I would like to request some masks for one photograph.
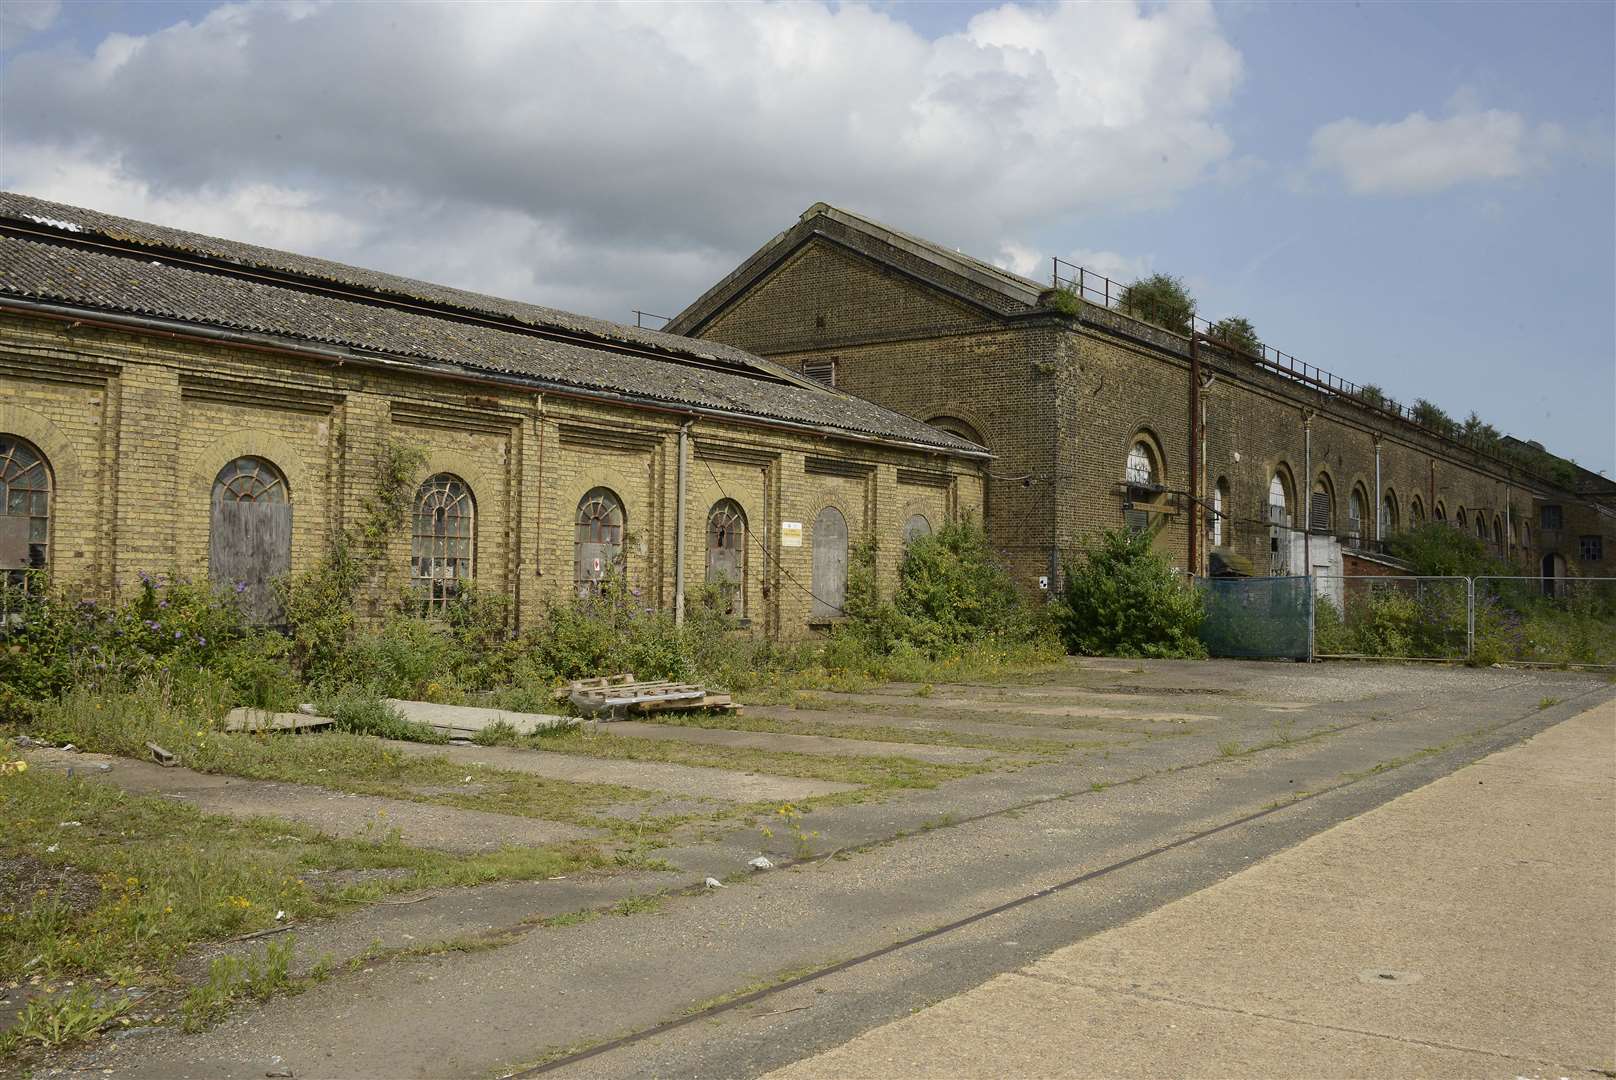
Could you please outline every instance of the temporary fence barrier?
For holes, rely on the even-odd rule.
[[[1205,597],[1205,616],[1199,636],[1212,656],[1247,658],[1362,658],[1616,667],[1616,578],[1558,577],[1363,575],[1316,575],[1308,577],[1199,578],[1195,584]]]

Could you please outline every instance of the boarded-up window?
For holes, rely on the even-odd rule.
[[[1315,483],[1310,495],[1308,526],[1314,534],[1328,534],[1333,532],[1333,494],[1327,482],[1321,477]]]
[[[919,537],[931,535],[932,529],[928,519],[923,514],[913,514],[906,520],[903,530],[903,541],[906,545]]]
[[[811,590],[813,594],[812,620],[821,621],[842,616],[845,602],[848,558],[848,531],[845,519],[840,511],[834,507],[824,507],[815,521],[813,537]]]
[[[580,596],[590,596],[598,593],[604,581],[615,573],[620,575],[624,532],[626,519],[622,502],[616,493],[605,487],[597,487],[587,492],[580,501],[576,521],[575,550],[575,585]]]
[[[266,459],[248,456],[229,461],[216,476],[211,497],[209,576],[214,585],[232,590],[246,620],[258,624],[278,624],[281,620],[281,607],[273,582],[290,571],[292,507],[290,493],[282,472]]]
[[[440,472],[428,478],[418,490],[415,505],[411,555],[411,583],[418,589],[423,603],[429,612],[442,610],[475,575],[475,501],[469,486],[457,475]]]
[[[49,562],[50,477],[45,457],[31,444],[13,435],[0,435],[0,580],[12,587],[26,586],[29,570],[46,570]]]
[[[739,617],[745,617],[746,518],[743,509],[733,500],[725,499],[715,504],[709,512],[706,551],[706,583],[717,588],[723,613]]]

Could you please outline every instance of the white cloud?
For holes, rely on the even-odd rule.
[[[1397,122],[1370,124],[1349,117],[1321,126],[1311,138],[1311,169],[1338,173],[1350,192],[1369,195],[1428,194],[1466,183],[1512,179],[1545,167],[1567,140],[1560,126],[1548,123],[1533,126],[1517,112],[1480,108],[1473,93],[1462,88],[1449,101],[1450,114],[1437,120],[1417,111]]]
[[[60,0],[5,0],[0,6],[0,49],[8,49],[18,44],[26,37],[45,30],[54,24],[60,14],[61,6]]]
[[[7,102],[0,183],[32,193],[621,318],[628,306],[679,307],[817,199],[840,203],[971,252],[990,253],[1037,221],[1089,211],[1153,208],[1226,169],[1233,145],[1216,120],[1240,79],[1241,63],[1206,4],[1005,6],[977,14],[962,33],[929,41],[889,15],[851,4],[771,5],[420,5],[231,5],[146,36],[111,35],[91,55],[19,53],[8,62],[0,88]]]

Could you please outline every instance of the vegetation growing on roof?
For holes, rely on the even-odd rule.
[[[1197,304],[1182,279],[1165,273],[1157,273],[1139,279],[1124,287],[1119,306],[1125,313],[1187,337],[1192,331]]]
[[[1257,355],[1261,353],[1262,344],[1252,323],[1242,316],[1228,316],[1213,324],[1210,329],[1210,336],[1220,339],[1231,347],[1243,353]]]

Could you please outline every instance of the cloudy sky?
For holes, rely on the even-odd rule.
[[[1123,278],[1158,269],[1185,277],[1207,315],[1245,314],[1269,344],[1406,401],[1423,395],[1616,475],[1616,4],[856,4],[587,6],[53,2],[0,3],[0,185],[36,195],[622,320],[635,308],[672,314],[821,198],[1038,277],[1054,254]]]

